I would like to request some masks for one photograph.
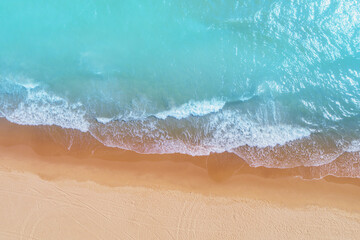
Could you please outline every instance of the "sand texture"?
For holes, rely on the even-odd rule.
[[[327,206],[304,204],[299,200],[299,205],[287,204],[295,200],[280,191],[274,191],[273,195],[280,194],[283,199],[282,203],[274,201],[269,197],[268,201],[260,194],[262,201],[252,197],[224,196],[194,193],[187,191],[170,190],[162,185],[153,188],[136,186],[126,186],[112,187],[101,185],[91,181],[81,182],[70,180],[61,180],[51,181],[42,179],[32,173],[20,172],[11,168],[7,158],[2,158],[0,174],[0,239],[156,239],[360,239],[360,213],[356,210],[349,210]],[[254,195],[259,194],[255,187],[250,187],[247,191],[255,191]],[[258,184],[258,188],[263,188],[266,193],[266,185]],[[311,195],[303,196],[312,200]]]
[[[137,187],[119,187],[115,188],[103,187],[93,183],[78,183],[73,181],[49,182],[30,174],[2,171],[0,177],[0,213],[0,239],[7,239],[182,239],[360,239],[360,215],[334,209],[311,206],[299,208],[291,208],[281,207],[264,201],[236,198],[208,197],[199,194],[174,191],[166,191]]]
[[[58,145],[42,137],[36,129],[5,126],[0,137],[0,239],[68,239],[106,239],[217,239],[360,239],[360,183],[359,179],[327,177],[319,180],[306,180],[295,176],[299,173],[312,173],[316,168],[299,168],[294,170],[257,168],[252,168],[230,155],[188,158],[178,155],[143,155],[95,146],[91,152],[83,152],[84,146],[72,146],[73,152],[61,150]],[[11,129],[13,134],[5,134],[7,129]],[[58,140],[62,133],[55,132]]]

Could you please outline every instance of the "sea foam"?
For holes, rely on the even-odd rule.
[[[155,114],[156,117],[160,119],[165,119],[169,117],[172,117],[177,119],[181,119],[186,118],[190,116],[203,116],[208,114],[217,112],[222,109],[225,105],[226,102],[222,100],[212,99],[211,100],[197,101],[190,101],[178,107],[175,107],[167,111],[162,112]]]
[[[9,81],[2,79],[0,82],[3,91],[7,91],[7,94],[19,100],[17,101],[4,99],[0,99],[2,103],[0,107],[0,111],[6,119],[12,122],[23,125],[56,125],[65,128],[77,129],[83,132],[88,132],[89,124],[85,117],[86,112],[80,102],[74,103],[70,103],[65,99],[54,94],[50,94],[40,87],[35,83],[21,83],[13,81]]]

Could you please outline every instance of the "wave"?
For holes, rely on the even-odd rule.
[[[148,118],[143,120],[133,121],[110,121],[106,118],[106,123],[98,121],[90,126],[90,131],[93,136],[105,145],[111,147],[117,147],[135,151],[141,153],[181,153],[191,155],[208,155],[212,152],[219,153],[229,151],[242,146],[249,146],[261,148],[284,145],[292,141],[309,137],[312,132],[310,130],[296,126],[292,126],[285,124],[262,124],[240,112],[228,109],[223,109],[218,112],[201,117],[193,117],[182,119],[171,118],[165,119]]]
[[[130,150],[142,153],[179,153],[191,155],[208,155],[212,153],[232,152],[244,159],[252,166],[259,166],[285,168],[301,166],[317,166],[330,163],[345,152],[359,152],[360,141],[354,138],[346,142],[342,142],[334,136],[327,136],[324,132],[299,125],[287,120],[282,117],[281,108],[274,107],[274,103],[262,105],[255,104],[258,108],[250,112],[252,101],[243,102],[243,101],[228,103],[223,100],[216,99],[200,101],[192,101],[166,111],[143,117],[129,119],[117,117],[94,117],[90,114],[87,106],[80,102],[71,103],[68,99],[46,91],[45,87],[25,78],[17,77],[17,81],[10,77],[0,79],[0,116],[4,117],[11,122],[23,125],[55,125],[65,128],[77,129],[83,132],[88,132],[100,142],[106,146]]]
[[[353,140],[350,145],[346,148],[346,152],[360,152],[360,139],[356,140]]]
[[[96,119],[99,123],[106,124],[114,120],[112,119],[114,118],[99,117],[96,118]]]
[[[20,82],[19,81],[15,81],[11,78],[2,78],[0,82],[1,91],[0,98],[1,105],[0,110],[6,119],[14,123],[24,125],[56,125],[65,128],[77,129],[83,132],[87,132],[89,128],[89,123],[85,118],[86,112],[81,102],[73,103],[69,103],[66,99],[53,94],[48,93],[37,84],[33,83],[26,79]],[[17,79],[23,79],[25,78],[17,77]]]
[[[210,119],[210,123],[209,124],[212,131],[212,137],[210,141],[216,141],[212,144],[226,146],[227,150],[244,145],[263,148],[268,146],[273,147],[277,145],[283,145],[291,141],[292,141],[310,136],[312,130],[279,122],[275,123],[262,123],[257,120],[257,116],[252,116],[249,114],[245,114],[241,112],[237,112],[232,110],[226,110],[217,115],[213,115]]]
[[[190,116],[203,116],[211,113],[215,113],[219,111],[225,106],[226,102],[222,100],[213,99],[209,101],[208,100],[200,101],[189,101],[189,102],[182,105],[181,106],[172,108],[171,110],[165,111],[155,114],[155,118],[156,117],[160,119],[165,119],[169,117],[172,117],[177,119],[181,119],[186,118]]]

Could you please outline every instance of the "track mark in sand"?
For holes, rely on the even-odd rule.
[[[23,240],[25,235],[27,238],[25,239],[28,239],[29,236],[26,234],[26,230],[30,227],[31,227],[31,225],[32,221],[30,220],[34,213],[34,208],[31,208],[31,211],[29,212],[21,225],[21,230],[19,236],[20,234],[20,240]]]
[[[70,203],[71,201],[71,206],[75,206],[79,208],[83,208],[91,211],[102,217],[109,222],[111,222],[111,219],[100,211],[83,201],[78,198],[80,197],[76,197],[66,192],[54,184],[51,185],[56,189],[59,194],[64,196],[69,202]],[[116,239],[120,238],[118,237],[120,236],[110,229],[103,226],[104,225],[99,224],[91,218],[88,218],[88,220],[98,227],[109,233],[111,233]],[[71,200],[75,200],[79,203],[75,203]],[[125,233],[127,235],[131,238],[133,238],[133,237]],[[88,229],[86,230],[90,233],[91,233]],[[72,218],[75,220],[74,216]],[[84,227],[80,222],[77,223],[81,224]]]
[[[18,238],[16,239],[23,239],[21,238],[26,237],[27,240],[43,240],[38,238],[27,236],[23,236],[19,233],[18,232],[14,232],[8,231],[0,230],[0,239],[3,239],[3,238],[1,238],[1,234],[9,236],[14,236]],[[8,239],[9,238],[5,238],[4,239]]]
[[[193,235],[193,238],[196,239],[196,233],[197,221],[197,217],[199,214],[198,207],[197,209],[198,203],[198,196],[194,195],[196,196],[193,196],[193,200],[191,204],[190,211],[190,221],[189,219],[190,224],[189,229]],[[189,230],[188,232],[189,233],[188,235],[190,236]]]
[[[87,227],[76,219],[77,218],[69,214],[65,214],[67,215],[73,219],[74,221],[75,222],[82,228],[91,235],[95,237],[97,238],[95,239],[101,240],[101,238],[100,238],[94,234],[94,233],[89,230],[88,227]]]
[[[178,217],[177,225],[176,234],[176,240],[180,239],[179,238],[179,235],[182,223],[182,221],[184,214],[186,210],[186,207],[187,203],[186,200],[183,204],[181,212],[179,216]]]
[[[35,224],[34,222],[31,226],[31,228],[29,236],[32,239],[36,238],[34,236],[35,232],[38,227],[40,223],[43,219],[41,219],[46,217],[46,215],[42,214],[44,215],[39,216],[35,222]],[[38,204],[37,202],[36,206],[37,204],[37,207],[36,207],[38,211]]]
[[[68,199],[69,202],[71,202],[71,199],[75,199],[81,204],[77,206],[82,206],[98,214],[104,218],[109,221],[111,221],[108,216],[107,216],[100,211],[95,208],[94,208],[90,205],[79,199],[66,192],[60,188],[53,184],[54,188],[60,193],[62,193],[65,198]]]
[[[30,239],[39,239],[34,236],[39,225],[49,217],[49,213],[51,216],[51,212],[48,212],[48,214],[44,214],[40,209],[38,199],[42,198],[38,196],[34,196],[30,194],[22,194],[26,197],[30,197],[35,198],[36,203],[27,216],[22,224],[20,238],[21,240]],[[87,232],[95,237],[97,238],[95,239],[100,239],[100,238],[94,235],[94,234],[75,218],[66,213],[66,211],[61,211],[61,209],[66,209],[72,206],[71,202],[67,199],[63,200],[65,201],[61,201],[58,199],[53,199],[50,197],[46,197],[48,198],[43,198],[43,200],[47,200],[53,204],[57,211],[62,212],[70,218],[77,224]],[[59,206],[59,203],[64,204],[66,204],[62,206]],[[32,219],[38,219],[34,222],[35,221],[29,221]],[[34,215],[38,215],[35,218]],[[39,190],[38,193],[40,193]]]
[[[180,231],[184,231],[186,234],[187,238],[190,238],[190,235],[193,235],[193,238],[196,238],[197,225],[197,221],[199,213],[197,206],[198,206],[198,196],[195,195],[191,197],[193,198],[184,202],[182,208],[181,212],[178,217],[177,225],[176,230],[176,237],[175,239],[179,240]]]

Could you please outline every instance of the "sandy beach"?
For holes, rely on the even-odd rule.
[[[219,167],[214,160],[207,159],[207,168],[203,168],[200,163],[194,164],[188,161],[160,160],[131,160],[132,154],[128,153],[123,155],[124,161],[111,159],[78,157],[60,154],[50,156],[34,151],[34,141],[26,142],[26,133],[21,140],[0,146],[0,239],[360,239],[360,189],[359,182],[353,179],[327,177],[320,180],[306,180],[293,176],[286,171],[250,168],[244,164],[235,174],[229,167]],[[53,149],[49,146],[42,149]],[[24,134],[26,129],[20,129]],[[14,136],[16,131],[12,129]]]
[[[360,240],[360,1],[336,0],[285,1],[275,0],[252,1],[192,0],[169,1],[143,0],[101,1],[77,0],[48,1],[40,0],[14,1],[0,1],[0,240],[259,240]]]
[[[123,187],[109,188],[91,182],[79,183],[71,180],[56,182],[45,181],[31,174],[14,172],[9,172],[2,170],[0,178],[1,194],[0,198],[1,202],[0,238],[5,239],[359,239],[360,219],[359,213],[351,213],[346,211],[325,206],[305,206],[294,208],[278,205],[271,202],[244,198],[211,197],[195,193],[137,187]]]

